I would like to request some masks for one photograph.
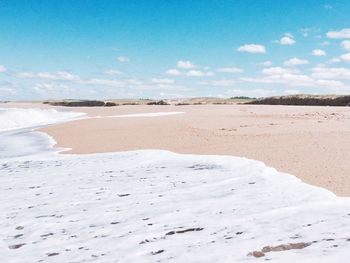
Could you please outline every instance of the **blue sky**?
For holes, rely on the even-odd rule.
[[[0,0],[0,100],[79,98],[164,98],[206,96],[258,96],[283,95],[296,93],[335,94],[350,93],[350,2],[346,0],[340,1],[296,0],[241,0],[233,1],[221,0],[163,1],[159,0],[135,1],[64,1],[32,1]]]

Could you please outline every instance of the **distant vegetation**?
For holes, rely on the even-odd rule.
[[[339,95],[291,95],[287,96],[281,96],[269,97],[255,100],[245,103],[248,104],[255,104],[276,105],[290,105],[313,106],[350,106],[350,95],[343,96]]]
[[[108,107],[130,105],[174,105],[178,106],[193,105],[224,105],[247,104],[283,105],[293,105],[316,106],[350,106],[350,95],[289,95],[287,96],[277,96],[258,99],[246,96],[237,96],[229,98],[201,97],[195,98],[162,100],[142,99],[116,99],[107,101],[93,100],[73,100],[51,101],[46,101],[42,103],[55,106],[78,107]]]
[[[163,100],[158,100],[160,101],[152,101],[147,103],[147,105],[170,105],[170,104]]]
[[[113,102],[109,102],[94,100],[69,100],[65,101],[47,101],[42,103],[47,104],[54,106],[58,106],[75,107],[108,107],[117,106],[117,104]]]
[[[230,99],[234,99],[245,100],[255,100],[256,98],[255,97],[241,96],[233,96],[235,97],[231,97]]]
[[[76,107],[104,107],[134,105],[174,105],[178,106],[193,105],[211,105],[216,104],[221,105],[225,105],[242,104],[247,102],[253,100],[253,98],[242,96],[238,97],[227,98],[205,97],[186,98],[178,99],[169,99],[159,100],[140,98],[142,99],[111,99],[107,101],[95,100],[52,100],[43,102],[43,103],[55,106]]]

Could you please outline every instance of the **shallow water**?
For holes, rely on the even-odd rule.
[[[27,108],[29,109],[11,108],[0,108],[0,132],[5,131],[23,128],[26,128],[50,124],[62,122],[81,117],[85,115],[84,113],[76,112],[60,111],[53,109],[35,109]]]

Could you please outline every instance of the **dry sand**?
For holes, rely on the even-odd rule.
[[[326,188],[341,196],[350,196],[350,111],[348,107],[313,107],[291,106],[237,105],[198,105],[194,106],[123,106],[108,108],[68,108],[72,110],[87,112],[89,116],[102,116],[102,118],[85,119],[48,127],[41,130],[54,137],[59,147],[72,148],[68,153],[94,153],[146,149],[162,149],[181,153],[231,155],[245,157],[262,161],[280,171],[295,175],[307,183]],[[103,116],[149,112],[163,112],[166,111],[182,111],[186,114],[157,117],[117,118],[103,118]]]

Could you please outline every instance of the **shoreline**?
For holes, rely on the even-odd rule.
[[[101,118],[93,118],[69,122],[39,129],[53,137],[57,142],[56,147],[72,148],[62,154],[72,153],[79,154],[114,152],[145,149],[153,149],[166,150],[182,154],[221,155],[237,156],[260,161],[271,167],[275,168],[279,171],[294,175],[306,183],[325,188],[340,196],[350,196],[350,179],[346,176],[350,168],[350,154],[347,150],[350,146],[350,115],[344,107],[320,107],[236,105],[213,105],[197,106],[123,106],[109,109],[97,108],[78,108],[74,110],[86,112],[89,116],[101,116]],[[154,117],[150,118],[103,118],[113,115],[159,112],[165,111],[183,111],[185,114]]]
[[[345,107],[272,106],[264,105],[214,105],[170,106],[145,105],[141,106],[122,106],[107,108],[93,108],[81,107],[71,108],[55,107],[44,105],[44,108],[53,108],[59,110],[85,112],[89,118],[74,120],[60,124],[54,124],[36,130],[45,133],[56,141],[54,148],[66,149],[59,154],[83,154],[117,152],[147,149],[153,149],[166,150],[180,154],[225,155],[242,157],[263,162],[281,172],[293,175],[306,183],[327,189],[339,196],[350,196],[350,179],[346,176],[350,168],[350,154],[348,150],[350,146],[350,114]],[[186,112],[182,114],[148,117],[136,115],[146,113],[156,113],[159,112]],[[31,104],[14,103],[5,105],[12,107],[38,107],[42,108],[42,104]],[[114,116],[130,114],[137,116],[118,118]]]

